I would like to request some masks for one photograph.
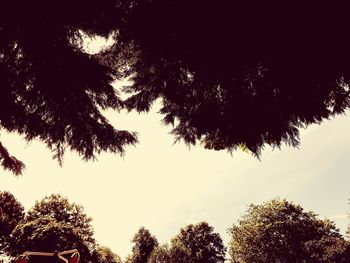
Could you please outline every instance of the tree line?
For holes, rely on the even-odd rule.
[[[301,206],[283,199],[273,199],[257,205],[251,204],[245,214],[227,230],[231,238],[226,248],[222,239],[207,222],[201,222],[183,227],[177,235],[171,239],[169,243],[160,244],[155,236],[150,233],[145,227],[141,227],[134,236],[132,240],[132,252],[123,260],[109,248],[98,243],[94,237],[94,231],[92,225],[92,219],[85,214],[83,207],[71,202],[67,198],[54,194],[46,197],[40,201],[36,201],[35,205],[25,213],[23,205],[9,191],[0,192],[0,256],[7,256],[11,258],[27,250],[36,251],[59,251],[73,248],[77,248],[81,254],[83,263],[220,263],[228,262],[235,263],[279,263],[288,262],[333,263],[350,262],[350,242],[340,232],[335,223],[327,219],[319,219],[313,211],[306,212]],[[30,263],[47,263],[52,262],[45,258],[32,257]]]

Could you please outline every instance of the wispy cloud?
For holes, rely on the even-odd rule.
[[[332,219],[338,219],[349,218],[349,215],[347,214],[340,214],[336,215],[333,215],[327,218]]]

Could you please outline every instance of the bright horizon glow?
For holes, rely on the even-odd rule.
[[[138,132],[140,143],[134,147],[127,147],[124,158],[106,153],[100,155],[97,162],[84,162],[74,153],[66,152],[63,168],[52,158],[52,154],[42,143],[34,141],[28,144],[16,134],[1,134],[1,140],[10,152],[28,165],[23,175],[17,178],[9,172],[3,172],[0,176],[0,191],[8,190],[28,209],[47,195],[58,193],[83,206],[87,215],[92,217],[97,243],[107,246],[123,258],[131,252],[131,239],[140,226],[145,226],[156,237],[160,243],[167,242],[179,232],[180,228],[192,223],[207,221],[222,237],[226,246],[229,240],[227,229],[245,213],[250,203],[258,204],[276,197],[285,198],[300,205],[307,211],[311,210],[319,214],[321,218],[328,218],[335,221],[344,234],[349,221],[348,217],[349,209],[348,205],[350,177],[348,172],[350,167],[348,159],[350,155],[350,118],[343,115],[319,125],[314,125],[302,133],[300,149],[284,147],[280,150],[265,149],[260,161],[246,153],[237,150],[231,155],[225,151],[210,151],[197,146],[190,149],[182,143],[173,145],[173,137],[169,135],[170,127],[165,127],[160,124],[161,117],[154,108],[149,114],[106,112],[108,118],[117,129],[126,129]]]

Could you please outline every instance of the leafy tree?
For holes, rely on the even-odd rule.
[[[161,245],[154,248],[147,262],[148,263],[172,263],[170,254],[169,247],[166,245]]]
[[[173,263],[177,262],[180,263],[194,263],[194,261],[191,255],[191,252],[185,245],[178,241],[172,241],[171,247],[169,252],[170,256],[170,262]]]
[[[70,203],[67,199],[59,195],[51,195],[38,202],[30,209],[22,222],[13,230],[10,245],[10,251],[13,256],[26,250],[43,251],[59,251],[67,249],[77,248],[81,254],[82,262],[87,262],[93,259],[93,252],[96,246],[95,240],[93,236],[93,229],[91,225],[91,220],[84,212],[82,207],[74,203]],[[50,259],[36,257],[36,261],[41,262],[46,262]]]
[[[189,263],[220,263],[225,261],[225,253],[226,249],[223,244],[221,237],[217,233],[213,233],[214,228],[210,226],[205,222],[194,225],[190,225],[180,230],[180,233],[176,237],[172,239],[171,244],[170,253],[172,262]]]
[[[155,237],[151,235],[149,231],[143,227],[142,226],[134,236],[132,240],[134,244],[132,250],[132,254],[127,258],[126,262],[129,263],[147,263],[148,260],[154,248],[158,245],[158,241]]]
[[[58,222],[63,222],[68,225],[73,227],[77,231],[86,239],[86,242],[90,243],[92,248],[95,244],[95,241],[93,237],[94,230],[91,224],[92,218],[88,217],[84,212],[83,207],[74,203],[70,203],[68,199],[58,194],[53,194],[46,197],[39,202],[37,201],[33,207],[28,211],[25,221],[29,222],[40,218],[44,216],[50,216]]]
[[[94,259],[93,262],[100,263],[122,263],[122,261],[120,257],[116,254],[109,248],[104,246],[97,246],[97,247],[93,254]]]
[[[43,216],[37,219],[19,224],[14,230],[12,234],[13,238],[11,239],[10,250],[12,256],[15,256],[26,251],[44,251],[51,252],[68,250],[74,248],[78,249],[81,255],[81,262],[89,262],[92,258],[91,249],[90,245],[81,234],[80,232],[71,225],[67,224],[63,221],[59,222],[50,216]],[[38,263],[52,263],[54,259],[47,257],[31,256],[31,262]]]
[[[231,236],[231,240],[229,248],[230,262],[279,262],[346,262],[346,251],[348,246],[336,227],[332,221],[318,219],[316,214],[312,212],[304,212],[302,207],[289,202],[285,200],[274,199],[259,205],[251,205],[246,213],[230,230]]]
[[[5,252],[6,247],[7,248],[11,233],[16,226],[24,217],[24,207],[11,193],[7,191],[2,191],[4,192],[0,192],[0,255]]]
[[[314,262],[329,263],[329,262],[344,263],[349,262],[350,258],[350,246],[349,242],[343,239],[344,238],[326,236],[321,238],[320,240],[314,240],[310,241],[305,244],[305,248],[308,254],[310,254],[310,262]]]

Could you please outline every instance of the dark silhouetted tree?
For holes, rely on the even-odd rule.
[[[38,202],[30,209],[22,222],[13,230],[9,248],[12,257],[27,250],[36,251],[60,251],[68,249],[77,248],[81,254],[82,262],[90,262],[93,258],[93,252],[96,247],[91,220],[84,212],[82,207],[74,203],[70,203],[67,199],[59,195],[51,195]],[[50,259],[39,257],[35,257],[35,262],[50,262]]]
[[[2,7],[0,23],[0,131],[16,132],[24,136],[27,140],[38,139],[44,142],[54,153],[54,157],[61,161],[66,148],[76,151],[86,160],[94,158],[96,154],[105,151],[116,153],[123,153],[125,145],[136,143],[135,134],[125,131],[116,130],[101,113],[101,110],[111,108],[117,110],[122,107],[122,103],[111,83],[118,75],[117,71],[106,67],[100,63],[92,56],[86,53],[82,48],[83,36],[92,36],[96,34],[104,36],[119,28],[120,21],[119,8],[119,1],[111,0],[104,1],[96,5],[89,5],[84,1],[80,0],[72,2],[68,0],[48,2],[40,0],[33,2],[8,3]],[[3,167],[12,170],[16,175],[22,171],[23,163],[10,155],[4,146],[0,143],[0,161]]]
[[[133,246],[132,250],[132,254],[127,258],[126,262],[129,263],[147,263],[148,260],[154,248],[158,245],[158,241],[155,237],[151,235],[149,231],[143,227],[142,226],[134,236],[132,240]]]
[[[346,3],[317,3],[300,1],[289,4],[263,1],[255,2],[240,1],[134,0],[107,0],[95,5],[87,5],[85,1],[55,1],[47,2],[40,0],[35,2],[11,3],[3,7],[0,23],[0,130],[19,133],[28,140],[39,139],[54,151],[54,157],[61,161],[66,148],[76,151],[86,160],[93,158],[101,151],[123,153],[125,145],[136,143],[136,135],[130,132],[116,130],[101,113],[101,109],[121,109],[125,107],[130,110],[148,111],[155,100],[160,98],[162,102],[161,112],[164,116],[164,124],[174,124],[173,133],[177,140],[183,140],[190,145],[200,142],[208,149],[227,149],[231,151],[239,147],[245,147],[258,156],[265,144],[279,148],[283,142],[296,147],[299,143],[299,128],[312,124],[342,113],[349,108],[350,53],[347,35],[350,30]],[[83,48],[83,37],[114,35],[115,43],[112,48],[96,55],[87,54]],[[0,160],[3,166],[17,174],[21,172],[23,164],[9,154],[4,146],[0,143]],[[111,85],[112,80],[130,76],[134,85],[123,90],[131,96],[123,102]]]
[[[278,148],[283,143],[294,146],[299,144],[299,128],[315,123],[344,112],[349,107],[350,99],[349,89],[350,73],[350,39],[344,36],[350,31],[350,22],[347,17],[345,4],[305,2],[299,1],[288,4],[265,1],[254,2],[246,1],[198,1],[176,0],[167,1],[159,0],[130,0],[126,6],[124,27],[120,30],[115,48],[117,55],[130,50],[135,56],[130,62],[129,74],[134,82],[132,86],[125,89],[131,96],[126,102],[129,110],[148,111],[155,99],[162,98],[163,106],[160,111],[164,115],[164,123],[176,125],[172,131],[177,141],[181,139],[190,145],[200,141],[206,148],[219,150],[224,149],[233,150],[240,146],[247,148],[258,156],[265,143]]]
[[[2,191],[4,192],[0,192],[0,255],[4,253],[9,243],[11,233],[16,226],[24,217],[24,207],[11,193],[7,191]]]
[[[222,240],[218,233],[213,232],[214,229],[205,222],[194,225],[190,225],[180,230],[180,233],[176,237],[172,239],[171,243],[170,252],[171,262],[188,263],[221,263],[225,262],[225,255],[226,249],[223,244]]]
[[[287,262],[316,262],[348,262],[348,245],[332,221],[318,219],[316,214],[312,212],[304,212],[302,207],[289,202],[285,200],[274,199],[260,205],[251,205],[246,214],[230,229],[231,237],[229,248],[230,262],[257,262],[274,262],[278,263]]]

